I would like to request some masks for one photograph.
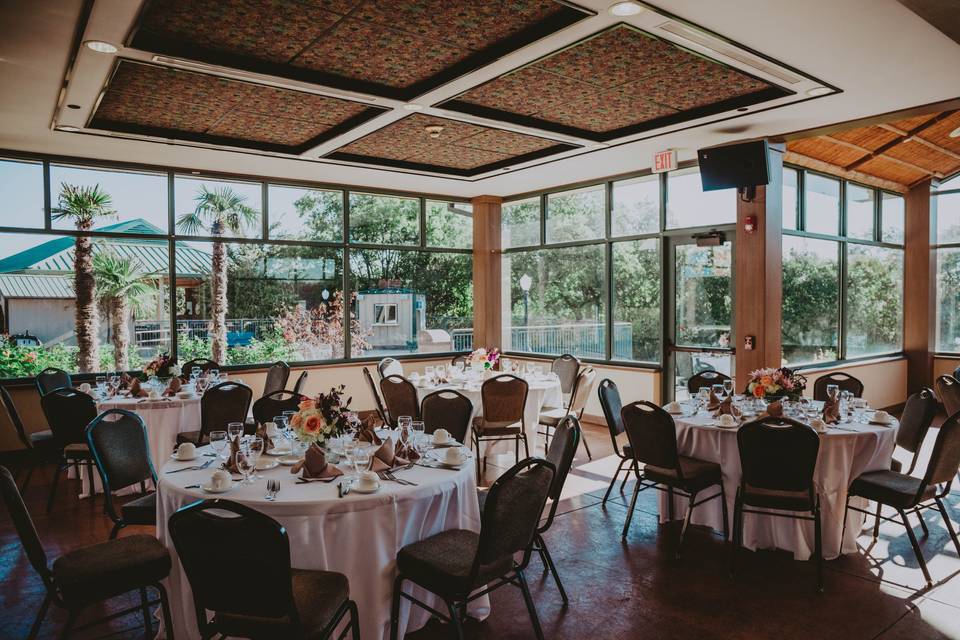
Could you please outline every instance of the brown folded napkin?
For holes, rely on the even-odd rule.
[[[823,420],[828,424],[837,424],[840,420],[840,407],[838,399],[827,398],[824,402],[823,409]]]
[[[307,478],[328,478],[343,475],[343,472],[336,466],[327,462],[325,451],[318,445],[314,443],[308,449],[303,460],[291,467],[291,473],[295,474],[302,471],[302,477]]]
[[[138,379],[134,379],[130,386],[130,391],[129,395],[136,398],[143,397],[147,397],[148,393],[142,389],[140,381]]]
[[[230,445],[230,452],[226,462],[223,463],[222,468],[232,473],[239,473],[236,458],[240,450],[240,436],[235,437],[237,438],[229,439]]]
[[[264,452],[272,450],[274,448],[274,444],[271,437],[267,435],[266,424],[261,424],[257,427],[255,435],[260,437],[264,444]]]
[[[374,428],[369,425],[365,425],[359,432],[357,437],[359,441],[379,445],[383,444],[383,441],[377,436]]]
[[[409,444],[397,446],[396,457],[400,459],[404,459],[408,462],[406,463],[418,461],[421,457],[412,444],[408,443]]]
[[[166,390],[165,390],[163,395],[170,397],[174,396],[182,389],[182,384],[179,378],[175,377],[170,380],[170,381]]]
[[[731,415],[736,418],[739,418],[741,414],[740,410],[733,406],[732,401],[732,397],[728,397],[718,405],[716,416],[727,415]]]
[[[711,388],[708,402],[707,409],[712,411],[717,409],[721,403],[718,397]]]
[[[775,401],[768,404],[766,410],[767,415],[774,417],[781,417],[783,413],[783,407],[781,401]]]
[[[123,373],[120,378],[120,389],[129,389],[134,379],[127,373]]]
[[[394,442],[391,438],[387,438],[378,449],[374,452],[370,470],[377,472],[382,471],[409,464],[409,460],[403,457],[397,455]]]

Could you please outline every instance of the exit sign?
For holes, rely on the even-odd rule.
[[[659,173],[674,170],[677,168],[677,151],[673,149],[656,152],[653,157],[652,169],[654,173]]]

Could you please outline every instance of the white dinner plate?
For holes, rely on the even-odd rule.
[[[266,455],[273,456],[278,456],[278,457],[291,455],[293,449],[287,448],[283,448],[279,449],[273,448],[265,452]]]
[[[279,464],[286,466],[292,466],[298,463],[301,459],[300,457],[291,455],[287,455],[279,458],[278,460]]]
[[[255,469],[258,471],[264,471],[276,468],[280,463],[276,460],[258,460]]]

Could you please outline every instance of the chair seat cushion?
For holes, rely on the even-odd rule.
[[[743,504],[763,508],[792,511],[813,511],[809,492],[801,491],[775,490],[757,487],[747,485],[741,494]]]
[[[141,534],[124,537],[75,550],[61,556],[53,563],[53,575],[65,600],[71,604],[89,603],[122,594],[137,588],[155,583],[167,577],[171,568],[171,560],[167,550],[154,536]]]
[[[559,424],[568,414],[567,410],[563,408],[552,408],[543,410],[539,416],[539,423],[546,426],[555,427],[559,425]]]
[[[487,421],[481,416],[474,418],[473,428],[476,433],[481,436],[515,435],[521,433],[522,427],[520,422],[504,421]]]
[[[127,524],[150,525],[156,525],[156,493],[154,492],[129,501],[125,503],[121,506],[121,514],[122,518]]]
[[[879,502],[900,509],[906,509],[915,506],[918,502],[916,498],[922,483],[921,479],[899,473],[892,470],[884,470],[865,473],[856,478],[851,485],[849,491],[850,495],[858,496]],[[920,497],[919,502],[932,498],[936,495],[937,489],[936,485],[928,485]]]
[[[346,575],[334,572],[312,570],[292,569],[292,587],[295,606],[300,617],[301,629],[295,630],[287,617],[277,619],[224,613],[217,613],[215,620],[218,630],[228,636],[262,638],[285,637],[301,637],[307,639],[324,637],[322,633],[344,602],[349,599],[349,584]]]
[[[199,446],[209,444],[209,437],[205,436],[202,442],[198,442],[200,435],[200,430],[193,430],[191,431],[182,431],[177,434],[176,441],[178,445],[186,442],[190,442]]]
[[[30,433],[28,438],[32,446],[41,446],[53,441],[53,435],[51,430],[47,429]]]
[[[398,571],[405,577],[435,593],[446,595],[464,595],[477,586],[485,584],[509,572],[513,564],[512,556],[505,556],[489,564],[481,566],[476,580],[469,584],[469,576],[479,543],[479,534],[465,530],[447,530],[401,549],[397,556]]]
[[[891,459],[891,470],[900,473],[903,469],[903,463],[896,459]]]
[[[675,470],[655,466],[648,464],[644,466],[644,475],[649,479],[656,482],[681,488],[691,492],[697,492],[707,487],[721,482],[721,469],[719,464],[685,456],[678,456],[679,462],[683,475],[682,483]]]
[[[74,443],[64,446],[64,457],[68,459],[88,459],[92,458],[88,445],[81,443]]]

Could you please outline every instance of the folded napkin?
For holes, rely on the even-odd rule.
[[[783,413],[783,404],[779,401],[775,401],[768,404],[766,410],[766,414],[773,417],[781,417]]]
[[[240,455],[240,435],[232,439],[229,439],[230,445],[230,452],[226,462],[223,463],[222,468],[232,473],[239,473],[239,469],[237,465],[237,456]]]
[[[264,448],[264,452],[271,450],[276,446],[272,439],[267,433],[266,424],[259,424],[256,430],[256,436],[259,436],[262,440]]]
[[[412,444],[408,442],[406,445],[401,444],[396,450],[396,457],[399,459],[406,459],[407,463],[418,461],[421,457]]]
[[[357,437],[359,441],[379,445],[383,444],[383,442],[376,433],[372,425],[364,425],[362,429],[359,432]]]
[[[823,420],[828,424],[835,424],[840,422],[840,405],[838,399],[828,397],[824,402],[823,409]]]
[[[371,470],[376,472],[388,470],[397,467],[407,465],[410,461],[397,455],[394,443],[391,438],[387,438],[374,453],[371,465]]]
[[[707,409],[712,411],[718,409],[721,403],[719,397],[715,394],[713,390],[711,389],[708,400]]]
[[[120,384],[119,389],[129,389],[134,379],[127,373],[123,373],[120,378]]]
[[[148,395],[147,391],[143,390],[140,382],[138,379],[134,379],[130,386],[129,392],[130,397],[138,398],[141,397],[147,397]]]
[[[741,414],[740,410],[733,406],[732,401],[732,397],[728,397],[718,405],[716,416],[727,415],[731,415],[736,418],[739,418]]]
[[[163,395],[170,397],[174,396],[180,391],[182,387],[182,383],[178,377],[173,377],[170,381],[166,390],[165,390]]]
[[[336,466],[327,462],[325,451],[318,445],[314,443],[307,450],[305,454],[304,459],[291,467],[291,473],[295,474],[302,471],[302,477],[307,478],[329,478],[343,475],[343,472]]]

